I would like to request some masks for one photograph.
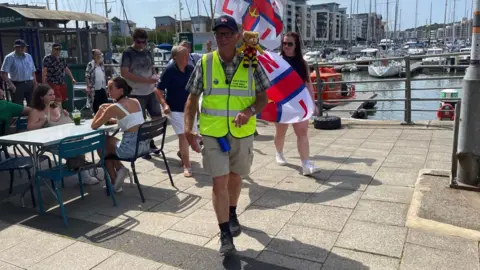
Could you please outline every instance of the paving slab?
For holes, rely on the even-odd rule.
[[[401,186],[408,187],[414,187],[417,179],[418,171],[414,169],[410,170],[398,170],[397,168],[381,167],[374,176],[373,179],[379,182],[383,185]]]
[[[377,186],[369,186],[366,190],[361,199],[373,200],[402,203],[407,204],[411,201],[413,193],[414,188],[394,186],[381,185]]]
[[[193,195],[186,193],[178,193],[173,197],[165,202],[161,203],[154,207],[149,210],[151,212],[157,212],[182,218],[185,218],[196,210],[200,208],[204,205],[210,201],[199,196]]]
[[[430,148],[407,147],[409,146],[394,146],[391,151],[390,153],[392,154],[396,154],[415,155],[425,155],[428,153],[429,149]]]
[[[244,212],[239,216],[239,220],[244,228],[255,230],[262,231],[270,235],[276,235],[287,222],[292,217],[294,213],[289,211],[280,210],[260,207],[256,206],[251,206]]]
[[[350,209],[320,205],[304,204],[300,210],[296,212],[294,216],[289,220],[289,224],[308,227],[320,229],[337,232],[341,232],[350,215],[353,210]]]
[[[350,250],[336,247],[334,247],[322,268],[322,270],[335,270],[339,269],[358,270],[394,270],[398,269],[400,261],[399,259],[367,253]]]
[[[335,246],[344,248],[357,250],[399,258],[401,257],[404,244],[408,228],[359,221],[349,220],[341,233]]]
[[[312,192],[318,189],[323,182],[321,180],[320,182],[310,178],[301,176],[289,176],[283,180],[275,186],[275,189],[281,190],[285,190],[301,192]]]
[[[395,144],[395,146],[405,147],[422,148],[428,148],[430,145],[430,141],[414,140],[401,140],[399,139]]]
[[[13,265],[6,262],[4,262],[0,260],[0,270],[18,270],[23,269]]]
[[[405,226],[409,205],[407,204],[396,203],[379,201],[365,200],[361,199],[349,219],[383,224],[390,225],[401,226]]]
[[[40,234],[40,231],[34,230],[23,226],[3,223],[3,228],[0,232],[0,251],[3,251],[12,247],[20,243],[25,242],[39,234]]]
[[[267,208],[272,208],[276,209],[296,212],[309,198],[311,195],[311,193],[300,192],[294,191],[278,190],[278,189],[273,188],[268,191],[252,204],[255,205]]]
[[[389,150],[391,150],[394,146],[395,142],[375,142],[367,141],[369,142],[365,142],[359,146],[361,147],[359,148],[370,149]]]
[[[74,244],[36,264],[29,269],[44,269],[49,270],[70,268],[75,265],[75,269],[90,269],[95,266],[102,262],[115,253],[115,251],[111,250],[80,242]]]
[[[314,270],[320,269],[322,265],[319,263],[300,259],[275,253],[267,251],[264,251],[259,255],[258,260],[271,264],[280,266],[285,267],[291,269]]]
[[[207,210],[203,209],[198,209],[190,215],[174,225],[171,229],[176,231],[188,233],[210,238],[219,232],[217,219],[214,211]]]
[[[146,211],[136,217],[137,222],[138,220],[138,225],[131,229],[138,232],[146,233],[147,234],[158,235],[172,227],[174,225],[182,220],[181,218],[169,215],[166,215],[159,212],[154,212]]]
[[[443,250],[435,249],[428,247],[406,243],[405,249],[400,268],[402,270],[444,270],[457,269],[468,270],[479,269],[478,259],[471,256],[465,256],[465,254],[461,253]]]
[[[149,260],[139,257],[124,253],[118,252],[112,256],[93,268],[93,269],[98,270],[113,270],[111,269],[120,270],[140,269],[151,270],[156,270],[163,266],[162,264],[154,261]]]
[[[16,265],[23,268],[27,268],[58,252],[63,249],[75,243],[75,241],[66,238],[44,233],[40,233],[31,238],[20,243],[0,253],[0,260]]]
[[[338,207],[349,208],[355,208],[355,207],[363,194],[363,192],[361,191],[346,190],[329,187],[326,185],[322,185],[311,197],[306,203],[313,204],[318,204]]]
[[[329,177],[327,181],[324,185],[332,187],[339,189],[350,190],[355,190],[364,191],[370,183],[372,179],[372,177],[371,176],[367,176],[343,175],[337,175],[334,173],[333,175]]]
[[[281,254],[303,259],[320,262],[321,263],[325,261],[330,251],[338,237],[339,233],[293,225],[287,224],[271,241],[267,248],[267,250]]]

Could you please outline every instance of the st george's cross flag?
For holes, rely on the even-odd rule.
[[[315,105],[305,84],[301,78],[285,60],[277,54],[265,50],[263,55],[257,55],[260,64],[266,72],[271,83],[271,87],[266,91],[269,102],[264,110],[256,116],[257,118],[271,122],[286,123],[297,123],[310,119],[314,112]],[[228,15],[234,18],[239,25],[241,23],[243,30],[259,32],[260,36],[260,44],[269,50],[277,49],[281,44],[281,34],[283,29],[283,25],[281,15],[284,11],[286,0],[219,0],[217,3],[217,13],[224,15]]]

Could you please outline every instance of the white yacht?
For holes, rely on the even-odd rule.
[[[365,64],[363,65],[369,64],[370,61],[376,59],[378,55],[379,50],[375,48],[368,48],[361,51],[361,56],[357,58],[356,57],[356,61],[363,61],[358,63],[359,64]]]
[[[400,73],[402,69],[402,64],[399,62],[391,60],[378,60],[380,61],[375,61],[371,63],[368,67],[368,72],[370,76],[383,78],[388,77],[399,76]]]
[[[459,58],[459,65],[469,65],[470,61],[470,54],[466,55],[460,55]],[[465,48],[461,48],[459,52],[471,52],[471,47],[467,47]]]
[[[444,50],[443,48],[433,47],[432,48],[428,48],[426,54],[430,57],[423,58],[422,61],[422,65],[440,65],[446,61],[446,57],[433,56],[436,55],[441,54],[445,51]]]
[[[303,58],[309,65],[316,64],[314,63],[320,62],[321,58],[321,52],[319,51],[310,51],[305,54]]]

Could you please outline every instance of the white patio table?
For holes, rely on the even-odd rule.
[[[35,180],[36,171],[39,166],[38,157],[44,152],[46,148],[57,145],[61,140],[67,137],[87,134],[94,131],[91,127],[92,119],[83,121],[83,119],[79,126],[72,123],[40,129],[18,133],[0,137],[0,144],[17,145],[15,144],[21,145],[24,150],[32,157],[33,163],[33,176],[31,180],[34,185],[34,178]],[[107,132],[116,131],[119,127],[116,125],[109,125],[100,127],[99,130],[103,130]],[[47,185],[48,189],[55,195],[55,194],[48,184]],[[22,205],[24,205],[23,199],[24,191],[22,197]]]

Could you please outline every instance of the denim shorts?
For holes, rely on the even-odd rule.
[[[123,136],[121,141],[117,143],[116,148],[116,154],[119,158],[126,159],[133,158],[135,154],[136,145],[137,139],[137,132],[125,132],[124,131]],[[148,152],[150,148],[150,140],[146,140],[148,141],[143,141],[139,142],[137,157]]]

